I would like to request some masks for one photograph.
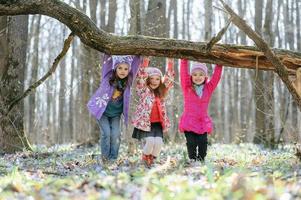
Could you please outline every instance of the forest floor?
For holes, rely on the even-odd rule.
[[[134,155],[127,155],[125,146],[121,146],[118,162],[104,166],[98,164],[99,151],[98,146],[86,147],[77,147],[73,145],[60,145],[49,148],[43,147],[35,147],[35,152],[21,152],[14,154],[8,154],[0,156],[0,199],[121,199],[205,199],[301,199],[301,171],[300,160],[296,157],[294,147],[289,145],[273,150],[265,149],[252,144],[229,145],[221,144],[214,144],[209,146],[207,160],[203,163],[188,163],[185,145],[165,145],[158,162],[151,168],[145,167],[141,162],[140,152]]]

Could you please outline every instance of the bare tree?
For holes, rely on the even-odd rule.
[[[71,139],[67,137],[69,134],[66,129],[67,120],[68,114],[67,116],[66,101],[66,90],[67,92],[66,83],[66,61],[64,58],[60,64],[60,70],[59,79],[60,83],[59,94],[59,114],[58,118],[59,126],[59,133],[56,134],[57,138],[56,142],[63,143],[67,141]],[[67,31],[65,27],[62,27],[62,38],[65,38],[67,34],[66,35],[66,31]]]
[[[266,117],[265,121],[266,125],[266,133],[268,145],[273,148],[274,148],[276,144],[275,137],[275,128],[274,119],[275,114],[274,93],[274,74],[272,73],[265,73],[265,81],[266,85],[264,97],[265,97],[265,111]],[[271,46],[274,46],[274,36],[272,30],[273,8],[273,0],[267,0],[266,4],[265,19],[263,29],[263,36],[268,44]]]
[[[256,107],[256,116],[255,121],[256,119],[256,125],[255,134],[253,142],[257,144],[266,143],[265,132],[266,132],[265,127],[265,114],[264,89],[264,85],[263,87],[264,81],[264,75],[263,71],[256,71],[255,76],[255,80],[254,91],[255,91],[254,95]],[[260,35],[262,34],[262,30],[263,10],[263,1],[261,0],[255,0],[255,14],[256,12],[255,19],[255,31]]]
[[[301,29],[300,25],[301,27],[300,20],[300,0],[296,0],[295,2],[296,18],[296,28],[297,32],[296,30],[297,38],[296,36],[297,42],[297,50],[300,51],[301,49]]]
[[[243,18],[244,18],[246,11],[246,4],[245,0],[238,0],[238,14]],[[246,34],[241,30],[239,30],[240,42],[241,44],[246,45],[247,43],[246,38]]]
[[[239,97],[240,105],[240,116],[239,118],[241,122],[241,139],[244,143],[248,141],[248,136],[250,131],[250,127],[251,127],[248,122],[253,121],[251,120],[247,120],[251,118],[252,114],[253,111],[254,113],[254,109],[250,109],[249,107],[244,105],[249,105],[254,106],[254,105],[250,100],[252,99],[253,95],[253,88],[249,88],[247,84],[243,84],[244,80],[248,80],[250,76],[250,71],[241,69],[240,80],[239,79],[240,84],[240,90],[239,94],[240,98]],[[246,13],[247,3],[245,0],[238,0],[238,10],[239,14],[241,17],[245,17]],[[239,30],[239,34],[240,42],[243,46],[247,44],[246,35],[242,30]],[[246,95],[245,91],[250,91]]]
[[[175,73],[174,81],[175,81],[173,92],[173,96],[172,100],[173,100],[172,104],[173,104],[171,113],[173,113],[171,117],[172,117],[172,128],[170,136],[171,140],[174,141],[179,135],[178,127],[179,117],[181,113],[182,105],[182,95],[180,95],[182,91],[178,84],[180,80],[179,79],[179,70],[177,60],[174,67]],[[173,24],[173,31],[172,29],[173,34],[173,38],[177,38],[179,37],[178,28],[178,0],[171,0],[170,2],[169,17],[168,24]],[[171,15],[173,19],[173,21],[171,21],[171,20]]]
[[[166,15],[166,1],[164,0],[149,0],[148,2],[148,6],[147,11],[145,15],[145,19],[144,26],[142,33],[145,35],[150,36],[165,37],[167,36]],[[157,59],[153,58],[151,61],[151,65],[156,66],[158,66],[163,72],[166,69],[162,66],[165,66],[165,61],[166,60],[157,58]]]
[[[117,4],[116,0],[110,0],[109,3],[109,13],[108,20],[107,29],[105,29],[109,32],[114,33],[115,31],[115,26],[116,16],[117,8]]]
[[[213,13],[212,0],[206,0],[205,3],[205,28],[204,26],[205,30],[205,41],[209,41],[212,37],[212,30],[213,20],[212,16],[213,18]]]
[[[75,118],[74,113],[77,113],[73,110],[76,108],[74,101],[74,91],[75,87],[74,87],[76,83],[75,79],[76,73],[75,75],[76,59],[76,54],[77,44],[76,39],[72,44],[71,68],[70,87],[69,106],[68,105],[69,115],[69,126],[70,136],[71,141],[75,141],[76,137],[76,134],[74,130],[74,120]]]
[[[27,44],[28,26],[28,17],[20,16],[15,17],[0,17],[0,28],[2,31],[0,38],[0,87],[0,107],[5,108],[16,97],[23,92],[24,82],[24,74]],[[29,147],[29,145],[24,133],[23,118],[24,109],[23,104],[20,104],[14,108],[12,112],[6,116],[0,113],[0,141],[1,151],[8,152],[14,152],[14,151]]]
[[[247,47],[246,49],[230,45],[225,46],[221,44],[214,45],[212,52],[206,54],[202,50],[203,45],[207,45],[201,42],[199,43],[166,39],[150,38],[136,35],[123,38],[113,35],[108,35],[103,32],[96,29],[90,23],[86,21],[87,18],[82,19],[81,16],[73,13],[73,16],[76,16],[75,23],[71,25],[69,23],[62,15],[69,12],[68,8],[63,12],[54,12],[56,16],[51,16],[56,18],[60,15],[59,19],[60,19],[66,24],[80,37],[82,42],[100,51],[116,54],[134,54],[166,56],[185,58],[206,62],[213,63],[217,62],[221,64],[231,64],[228,66],[252,68],[256,70],[256,57],[258,57],[258,69],[274,69],[263,54],[260,53],[257,48]],[[237,94],[237,86],[234,84],[236,79],[229,79],[229,83],[233,85],[228,85],[228,88],[235,88],[228,97],[232,100],[229,102],[233,108],[235,100],[231,98]],[[240,54],[240,50],[251,52],[255,52],[249,57],[239,56],[245,62],[236,63],[235,56],[232,54]],[[285,63],[290,71],[291,74],[294,74],[294,70],[298,67],[298,55],[295,56],[294,51],[291,55],[294,60],[295,65]],[[228,34],[229,39],[233,40],[236,31],[230,30],[230,34]],[[89,80],[89,90],[91,93],[91,84],[94,80],[90,73]],[[242,7],[247,6],[246,1],[242,1]],[[240,76],[239,71],[235,71],[235,77]],[[276,54],[280,56],[281,51],[275,50]],[[121,48],[117,49],[118,44],[123,44]],[[250,83],[243,82],[242,85],[250,85]],[[231,54],[233,55],[225,59],[225,57]],[[80,96],[81,92],[77,94],[73,96]],[[228,59],[232,62],[226,63]],[[284,62],[290,59],[283,59]],[[82,101],[78,103],[82,106]],[[188,8],[186,4],[184,8]],[[81,23],[83,19],[85,23]],[[99,42],[101,41],[106,41],[103,43]],[[246,90],[241,89],[241,92]],[[248,115],[242,115],[244,116],[248,117]],[[78,101],[74,104],[77,105]],[[77,122],[81,119],[75,121]],[[287,56],[288,54],[283,55]]]
[[[141,0],[130,0],[129,4],[130,4],[131,11],[130,26],[129,34],[134,35],[141,33]],[[136,150],[137,144],[136,146],[136,141],[132,138],[133,126],[129,123],[126,128],[126,140],[128,147],[128,153],[133,154]],[[129,116],[131,116],[134,112],[138,101],[138,97],[135,91],[135,89],[132,89],[132,93],[129,110]],[[132,88],[136,88],[136,83],[134,80]]]
[[[301,26],[300,15],[301,1],[299,0],[297,0],[296,3],[296,21],[297,37],[297,51],[301,52]],[[301,126],[301,112],[298,112],[298,118],[297,122],[298,120],[297,127],[297,132],[299,129],[298,139],[300,140],[298,140],[300,143],[301,139],[301,132],[300,134]]]
[[[31,70],[30,68],[31,74],[30,78],[31,76],[30,84],[32,84],[38,79],[39,59],[39,51],[40,35],[40,31],[41,15],[38,15],[35,22],[33,26],[33,35],[32,33],[33,39],[33,54],[31,58]],[[35,128],[34,130],[36,118],[35,114],[36,106],[36,96],[35,94],[31,94],[29,98],[29,113],[28,120],[29,118],[28,129],[28,133],[34,136],[34,142],[35,142],[39,141],[37,131]]]

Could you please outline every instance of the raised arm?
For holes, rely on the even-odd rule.
[[[180,76],[181,86],[183,89],[187,87],[190,87],[192,83],[191,82],[191,78],[189,73],[188,60],[184,59],[181,59],[180,68]]]
[[[133,60],[131,64],[131,69],[130,74],[131,74],[130,78],[131,78],[130,82],[132,85],[132,81],[135,80],[139,67],[141,64],[142,57],[140,56],[134,55],[136,56],[132,56]]]
[[[107,76],[112,70],[112,56],[107,54],[104,54],[103,58],[102,73],[101,80],[103,80],[103,78]]]
[[[148,76],[147,72],[146,71],[147,66],[148,68],[149,62],[149,58],[144,56],[143,61],[139,68],[136,79],[137,83],[136,86],[136,90],[138,95],[142,95],[141,94],[146,87],[146,80]]]
[[[209,82],[207,83],[211,92],[217,87],[217,85],[219,82],[221,78],[222,72],[222,67],[223,69],[222,65],[216,65],[212,76]]]
[[[163,81],[167,89],[169,89],[173,87],[174,78],[175,74],[174,69],[174,60],[170,58],[168,58],[167,61],[167,70],[164,76],[164,80]]]

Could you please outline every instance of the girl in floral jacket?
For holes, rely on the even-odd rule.
[[[111,56],[105,54],[102,69],[102,77],[100,86],[93,95],[87,104],[89,112],[97,119],[101,134],[100,144],[102,157],[103,161],[112,160],[112,161],[117,160],[120,143],[120,121],[121,115],[123,112],[125,122],[127,125],[130,94],[130,88],[135,77],[141,61],[140,56]]]
[[[132,137],[138,139],[145,139],[145,144],[143,150],[142,160],[150,167],[153,163],[154,159],[159,156],[163,142],[163,133],[167,132],[170,126],[170,122],[167,116],[165,102],[165,98],[167,94],[169,89],[173,86],[174,72],[173,67],[173,59],[168,59],[167,71],[163,79],[162,72],[157,68],[151,67],[147,67],[150,60],[146,59],[143,64],[140,68],[138,72],[137,79],[137,93],[139,97],[139,101],[132,121],[134,128]]]

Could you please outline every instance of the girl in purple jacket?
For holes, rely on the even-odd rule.
[[[87,105],[89,111],[97,120],[101,132],[100,143],[102,159],[104,162],[109,160],[113,161],[117,159],[120,143],[120,123],[121,115],[123,112],[125,123],[126,125],[128,121],[128,115],[130,96],[130,88],[135,77],[140,64],[140,56],[111,56],[105,54],[102,69],[102,77],[100,86],[92,96]]]

